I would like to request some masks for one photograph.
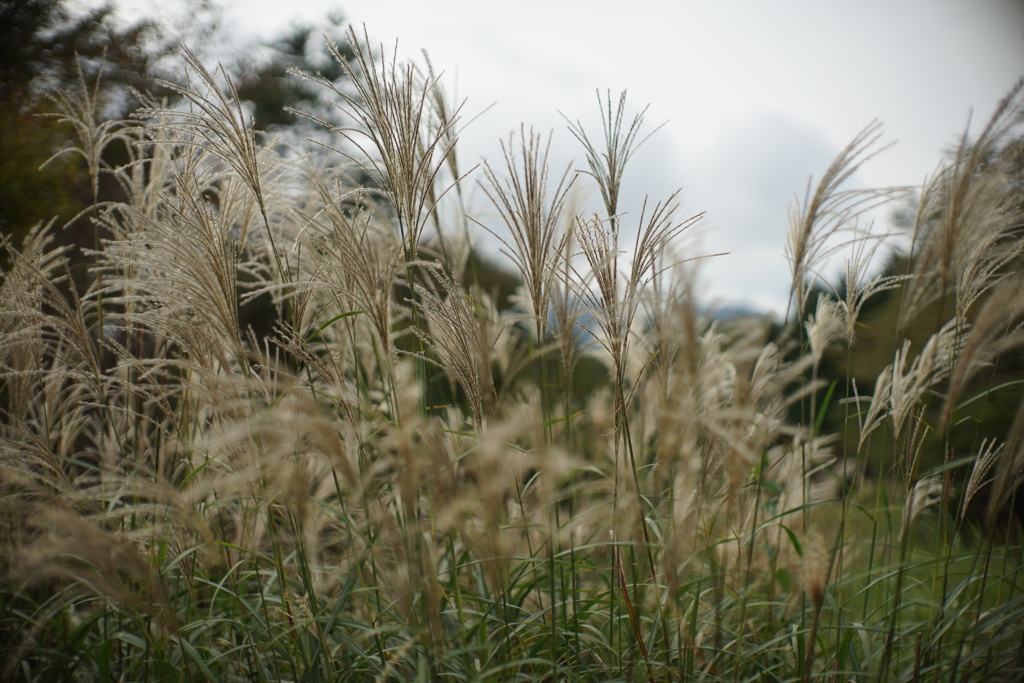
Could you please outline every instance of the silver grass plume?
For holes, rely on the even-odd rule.
[[[422,78],[413,64],[401,64],[397,58],[397,44],[390,60],[385,58],[383,45],[376,52],[372,49],[365,26],[362,38],[350,25],[346,38],[355,55],[349,60],[334,43],[328,42],[328,47],[354,89],[352,93],[323,77],[296,73],[323,86],[336,98],[330,103],[345,116],[353,121],[354,125],[338,125],[302,112],[294,112],[318,123],[337,134],[361,156],[340,148],[331,148],[355,163],[370,176],[394,210],[408,261],[416,260],[423,231],[441,197],[458,182],[458,177],[439,193],[435,184],[443,168],[450,163],[457,139],[454,134],[458,121],[459,108],[436,110],[437,77]]]

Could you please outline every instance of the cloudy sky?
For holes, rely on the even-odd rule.
[[[687,247],[694,253],[731,252],[705,262],[701,271],[708,299],[782,311],[788,291],[787,264],[782,256],[788,208],[857,132],[877,118],[884,124],[884,141],[897,144],[867,164],[854,180],[857,186],[919,185],[970,121],[977,131],[1000,98],[1024,72],[1024,3],[1007,0],[793,0],[716,2],[635,0],[628,7],[620,0],[519,0],[507,4],[462,0],[222,0],[226,23],[234,33],[270,36],[296,19],[315,23],[333,11],[366,27],[373,41],[398,46],[399,55],[416,59],[423,48],[472,115],[494,105],[462,133],[461,161],[466,165],[483,157],[500,162],[498,140],[523,123],[545,133],[553,131],[552,164],[560,169],[584,158],[559,113],[600,132],[595,92],[626,90],[635,110],[649,103],[648,126],[668,122],[636,155],[627,171],[626,224],[637,217],[644,194],[657,201],[680,187],[684,212],[707,212],[699,238]],[[120,0],[153,9],[167,5],[148,0]]]

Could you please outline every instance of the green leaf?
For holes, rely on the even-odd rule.
[[[137,635],[123,631],[120,631],[115,634],[115,638],[141,650],[146,650],[146,643]]]
[[[574,419],[585,414],[587,411],[580,411],[576,413],[571,415],[551,419],[545,422],[544,425],[546,427],[550,427],[554,425],[562,422],[566,422]]]
[[[160,571],[163,574],[167,573],[185,559],[195,553],[200,549],[200,546],[195,546],[184,551],[176,557]]]
[[[955,406],[955,410],[958,411],[980,399],[985,397],[1001,389],[1020,384],[1024,384],[1024,380],[1015,380],[1002,383],[994,387],[988,388],[969,398],[959,403]]]
[[[787,569],[783,568],[776,569],[775,575],[776,579],[782,588],[786,591],[790,591],[791,585],[791,574]]]
[[[942,463],[922,474],[920,478],[923,478],[941,473],[945,471],[955,469],[963,465],[972,463],[977,459],[977,455],[972,454],[967,456],[963,456],[952,460],[946,463]]]
[[[796,534],[786,525],[780,523],[779,526],[785,531],[791,542],[798,556],[802,558],[803,556],[803,548]]]
[[[813,430],[813,435],[819,435],[821,431],[821,426],[826,415],[830,403],[837,385],[837,380],[833,380],[828,389],[817,414]]]
[[[213,462],[214,458],[207,458],[200,466],[188,472],[184,478],[182,482],[183,485],[186,484],[194,477],[209,466]]]
[[[103,681],[111,681],[111,668],[110,664],[111,654],[111,648],[112,644],[110,640],[105,640],[101,645],[97,653],[96,659],[98,668],[97,675],[98,680]]]
[[[366,313],[361,310],[356,310],[343,313],[336,316],[325,322],[308,334],[305,340],[308,343],[317,338],[328,326],[341,319],[356,315]]]
[[[188,641],[181,637],[180,643],[184,651],[200,668],[208,680],[212,681],[218,679],[209,668],[199,653]]]

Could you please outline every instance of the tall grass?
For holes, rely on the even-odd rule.
[[[881,147],[877,123],[857,135],[795,209],[786,250],[793,273],[793,307],[781,329],[754,318],[721,323],[706,319],[694,295],[692,254],[681,240],[701,216],[681,217],[674,196],[646,206],[635,226],[618,213],[620,181],[644,132],[644,110],[630,119],[627,100],[599,99],[604,127],[598,136],[572,123],[604,203],[604,213],[576,215],[568,198],[569,174],[552,186],[545,139],[525,128],[507,139],[504,165],[482,167],[482,184],[508,237],[503,244],[523,283],[512,310],[477,285],[466,254],[458,159],[458,118],[432,71],[400,63],[351,30],[352,61],[334,49],[353,88],[319,80],[339,108],[331,156],[295,157],[251,130],[227,76],[207,70],[187,51],[180,107],[152,104],[137,121],[95,125],[87,103],[61,99],[88,159],[101,159],[104,145],[125,144],[132,160],[121,167],[88,166],[122,184],[126,201],[95,206],[91,215],[106,236],[93,255],[92,287],[75,292],[51,224],[37,227],[19,246],[5,242],[11,262],[0,283],[0,449],[3,675],[4,680],[669,680],[1009,680],[1024,674],[1024,583],[1020,529],[1000,516],[1024,478],[1024,411],[1000,439],[978,439],[973,453],[952,452],[966,401],[999,400],[985,369],[1020,346],[1019,203],[998,154],[1022,105],[1018,84],[976,141],[967,140],[922,193],[906,274],[866,275],[878,238],[859,229],[859,217],[905,190],[850,190],[846,182]],[[901,299],[899,331],[931,325],[927,344],[898,336],[871,395],[852,393],[841,434],[822,431],[834,391],[820,379],[827,353],[851,354],[866,301],[881,292]],[[832,296],[810,286],[838,234],[857,247],[845,282]],[[577,391],[583,359],[602,364],[608,380],[586,396]],[[936,438],[945,460],[926,469],[919,457],[927,438]],[[253,315],[272,319],[273,333],[257,335]],[[880,441],[887,453],[883,469],[868,463]],[[977,496],[988,496],[986,515],[967,514]]]

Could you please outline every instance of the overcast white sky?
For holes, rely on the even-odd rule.
[[[709,299],[783,311],[788,289],[787,265],[782,255],[788,207],[856,133],[876,118],[884,123],[885,140],[898,144],[866,165],[856,179],[856,186],[919,185],[972,117],[976,130],[1024,70],[1024,3],[1007,0],[793,0],[717,2],[634,0],[628,8],[622,0],[520,0],[508,3],[447,0],[221,0],[232,34],[272,36],[295,19],[315,22],[337,10],[349,21],[366,24],[372,40],[391,46],[397,38],[400,56],[415,57],[425,48],[472,115],[496,103],[462,135],[461,163],[468,166],[483,156],[500,163],[498,140],[522,122],[543,132],[554,131],[552,162],[558,168],[584,158],[559,115],[559,111],[600,133],[594,90],[627,90],[634,108],[649,103],[649,126],[668,120],[627,167],[626,209],[636,219],[644,193],[656,201],[681,187],[684,211],[707,213],[697,251],[731,253],[705,262],[701,274]],[[120,0],[154,9],[168,6],[153,0]]]

